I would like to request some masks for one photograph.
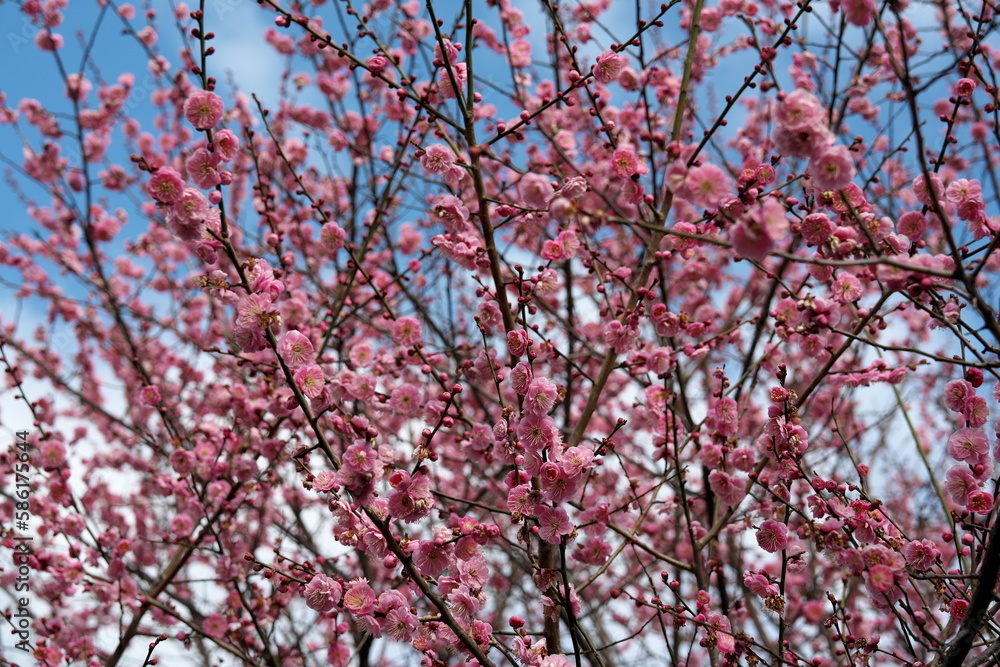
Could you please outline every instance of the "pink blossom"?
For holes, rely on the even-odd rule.
[[[780,126],[776,128],[772,137],[775,145],[775,150],[784,156],[793,157],[808,158],[819,154],[834,143],[835,137],[825,126],[817,125],[793,129]]]
[[[270,297],[264,294],[252,294],[241,299],[237,305],[237,314],[236,327],[243,329],[261,332],[279,321],[280,317],[273,305]]]
[[[290,368],[295,369],[312,363],[315,358],[315,353],[311,342],[307,337],[297,330],[290,330],[283,337],[279,347],[279,352]]]
[[[414,346],[422,341],[422,328],[420,323],[416,318],[409,316],[399,317],[393,324],[392,329],[392,335],[393,339],[397,344],[408,347]]]
[[[986,515],[991,512],[994,504],[994,499],[992,495],[982,490],[977,490],[970,493],[966,502],[966,506],[969,511],[978,514]]]
[[[640,164],[639,158],[634,149],[628,148],[617,148],[613,154],[611,160],[612,171],[618,176],[622,178],[629,178],[634,174],[639,172]]]
[[[449,562],[448,551],[442,542],[440,545],[436,540],[420,540],[416,551],[414,555],[414,561],[425,575],[436,577],[447,569]]]
[[[346,449],[343,455],[342,460],[344,466],[355,472],[365,474],[371,474],[375,471],[378,460],[377,454],[366,441],[358,440],[353,443]]]
[[[327,613],[333,611],[341,600],[342,588],[338,582],[323,574],[316,574],[309,582],[303,590],[303,595],[309,608],[321,613]]]
[[[368,69],[373,76],[383,72],[388,64],[388,60],[385,56],[377,55],[368,59],[367,64]]]
[[[343,603],[344,607],[357,617],[369,616],[373,614],[377,600],[374,592],[369,585],[367,579],[359,578],[348,583],[343,593]]]
[[[868,25],[876,14],[876,5],[875,0],[842,0],[841,7],[844,14],[848,22],[856,26],[864,26]]]
[[[508,332],[506,336],[508,351],[512,356],[523,356],[527,350],[528,337],[525,331],[518,329],[513,331]]]
[[[934,564],[941,554],[934,542],[926,539],[919,541],[913,541],[909,542],[903,547],[902,552],[908,564],[915,569],[922,572],[928,571]]]
[[[233,159],[238,153],[240,146],[239,140],[233,132],[228,129],[223,129],[214,134],[213,140],[213,150],[222,162],[227,162]]]
[[[843,303],[850,303],[858,300],[863,294],[863,288],[859,279],[855,275],[842,271],[836,274],[831,289],[834,300]]]
[[[316,491],[321,492],[325,492],[335,490],[337,486],[336,479],[336,472],[326,470],[316,473],[311,487]]]
[[[760,527],[757,532],[756,537],[759,546],[767,552],[772,553],[783,550],[787,547],[788,537],[788,529],[785,524],[772,519],[768,519],[761,523]]]
[[[536,378],[530,380],[525,392],[524,409],[527,414],[538,415],[547,415],[559,400],[558,389],[556,385],[546,378]]]
[[[982,197],[982,191],[980,182],[975,179],[957,179],[949,183],[945,191],[945,197],[946,201],[956,204],[961,204],[970,201],[980,201]]]
[[[53,471],[63,467],[66,463],[66,449],[64,443],[58,440],[47,440],[41,444],[39,449],[40,455],[40,466],[47,471]]]
[[[803,89],[796,89],[785,97],[776,107],[774,118],[776,126],[790,130],[798,130],[806,128],[826,127],[826,111],[824,107],[815,95]]]
[[[538,505],[535,509],[535,515],[538,521],[539,527],[539,537],[545,541],[554,544],[559,544],[563,535],[567,535],[572,532],[573,528],[566,511],[558,507],[551,507],[547,505]]]
[[[211,210],[208,199],[200,192],[192,188],[185,188],[180,198],[171,205],[167,212],[166,220],[168,229],[176,236],[182,240],[189,241],[196,241],[202,237],[207,226],[206,221]]]
[[[715,208],[723,198],[730,193],[732,186],[732,179],[721,168],[711,163],[706,163],[701,166],[691,168],[687,173],[683,188],[676,193],[687,200],[699,208]]]
[[[175,450],[170,456],[170,463],[173,470],[182,476],[188,474],[194,469],[195,461],[195,457],[193,453],[187,450]]]
[[[322,370],[317,364],[308,364],[298,369],[294,375],[294,381],[305,397],[310,398],[316,398],[322,391],[325,384],[325,378]]]
[[[560,465],[550,461],[542,464],[539,473],[541,483],[543,499],[554,502],[562,502],[570,499],[575,496],[579,485],[577,477],[571,477]]]
[[[722,503],[726,505],[739,505],[746,496],[746,482],[721,470],[713,470],[709,475],[709,484],[711,489],[719,498]]]
[[[554,421],[546,415],[527,414],[520,419],[516,432],[518,438],[529,450],[536,451],[558,442],[559,434]]]
[[[912,241],[920,239],[927,227],[927,222],[925,217],[918,211],[908,211],[899,217],[896,224],[896,228],[899,233],[904,235]]]
[[[181,198],[184,192],[184,182],[180,174],[176,171],[168,167],[160,167],[150,178],[147,185],[147,191],[152,198],[159,202],[169,204],[176,202]]]
[[[510,370],[509,377],[509,382],[514,391],[522,395],[526,392],[532,378],[531,365],[523,360],[517,364]]]
[[[946,473],[944,487],[948,497],[952,499],[958,505],[965,506],[969,495],[974,491],[979,489],[980,483],[975,477],[973,473],[967,466],[961,465],[957,465],[950,468]]]
[[[186,100],[184,106],[184,113],[186,118],[197,130],[207,130],[216,126],[222,119],[224,112],[224,105],[222,99],[215,93],[203,90],[195,90]]]
[[[827,216],[822,214],[810,214],[804,218],[800,224],[800,231],[809,246],[817,246],[827,242],[836,227],[834,221]]]
[[[529,173],[522,177],[518,184],[518,190],[522,202],[525,207],[540,210],[546,210],[553,195],[553,190],[549,178],[537,173]]]
[[[530,486],[526,484],[522,484],[509,489],[506,505],[509,511],[519,513],[523,515],[529,515],[534,513],[535,504],[532,500],[532,491]]]
[[[213,613],[204,618],[202,625],[202,629],[205,635],[213,638],[220,639],[224,637],[228,631],[229,624],[225,617],[217,613]]]
[[[597,61],[593,68],[594,78],[601,83],[609,83],[616,80],[619,76],[625,64],[624,58],[620,55],[612,51],[604,51],[598,56]]]
[[[482,605],[480,601],[472,595],[468,586],[460,585],[448,594],[446,598],[454,615],[468,624],[479,611]]]
[[[948,452],[954,459],[974,465],[984,462],[989,455],[989,442],[986,433],[980,428],[967,428],[958,429],[948,440]]]
[[[947,408],[955,412],[962,412],[968,400],[975,395],[975,390],[969,382],[963,379],[956,379],[947,383],[944,389],[944,401]]]
[[[731,228],[730,237],[734,249],[740,256],[760,262],[767,256],[774,246],[774,242],[756,222],[745,218]]]
[[[447,172],[455,165],[455,155],[451,149],[444,145],[438,143],[430,146],[425,149],[424,153],[420,158],[420,162],[425,171],[429,174],[434,175],[439,175]]]
[[[203,148],[199,148],[192,153],[185,162],[185,169],[188,175],[197,187],[205,190],[213,188],[221,183],[221,177],[216,169],[217,163],[216,155]]]
[[[637,328],[629,324],[624,324],[617,320],[612,320],[605,325],[603,337],[605,344],[613,348],[616,354],[623,354],[629,351],[634,345],[638,337],[639,333]]]
[[[848,149],[843,146],[829,146],[810,161],[809,172],[817,188],[822,191],[844,189],[856,175],[856,171]]]
[[[944,195],[945,189],[940,176],[935,173],[931,173],[929,186],[923,175],[919,175],[913,180],[912,185],[913,189],[918,201],[922,204],[929,206],[933,204],[933,199],[941,199]]]
[[[961,97],[971,97],[977,86],[976,81],[967,77],[961,79],[956,83],[955,90],[957,95]]]
[[[778,587],[762,574],[745,571],[743,577],[743,584],[752,592],[762,598],[780,594]],[[771,553],[782,549],[765,549]]]
[[[867,583],[875,590],[879,592],[885,592],[894,586],[894,576],[893,572],[887,565],[877,564],[870,567],[867,572]]]
[[[143,405],[150,406],[156,406],[161,399],[159,390],[156,386],[148,385],[143,387],[140,393],[140,401]]]
[[[417,618],[408,608],[398,607],[393,607],[385,616],[384,621],[381,621],[382,631],[389,637],[396,641],[403,642],[410,642],[416,634],[420,625]]]

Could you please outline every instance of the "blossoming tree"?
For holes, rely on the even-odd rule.
[[[31,29],[8,41],[24,61],[55,63],[64,97],[0,99],[8,196],[20,203],[0,249],[5,286],[34,316],[0,313],[5,397],[21,399],[29,416],[18,424],[4,407],[3,545],[16,566],[3,568],[4,601],[16,648],[7,642],[2,662],[45,665],[204,664],[283,665],[937,665],[986,664],[1000,654],[1000,625],[993,602],[1000,562],[994,506],[1000,445],[992,432],[1000,339],[996,302],[1000,136],[995,19],[991,2],[677,0],[667,4],[493,0],[328,0],[136,8],[107,0],[75,15],[59,0],[27,0],[0,10]],[[250,90],[216,64],[215,32],[251,15],[272,25],[242,38],[281,63],[280,93]],[[99,47],[112,39],[135,58],[115,57]]]

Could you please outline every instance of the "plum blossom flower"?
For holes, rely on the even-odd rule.
[[[388,504],[389,513],[394,517],[406,522],[410,523],[428,515],[433,508],[434,502],[429,478],[423,474],[410,476],[408,472],[403,470],[396,470],[389,478],[389,483],[393,490],[389,493]]]
[[[973,427],[978,427],[984,425],[989,417],[989,409],[986,401],[982,396],[975,395],[968,398],[962,409],[962,413],[969,425]]]
[[[300,368],[294,375],[294,381],[304,396],[311,399],[317,397],[323,390],[325,383],[325,378],[322,370],[317,364],[310,364]]]
[[[837,273],[831,286],[834,300],[841,303],[850,303],[858,300],[863,295],[863,289],[860,280],[854,275],[845,271],[842,271]]]
[[[221,183],[221,177],[216,168],[218,161],[218,157],[204,148],[199,148],[192,153],[185,162],[185,169],[188,175],[197,187],[204,190],[213,188]]]
[[[902,553],[908,564],[915,569],[922,572],[929,570],[934,564],[941,554],[935,543],[927,539],[919,541],[912,541],[906,544],[902,549]]]
[[[776,128],[772,138],[774,142],[776,151],[786,156],[806,158],[815,155],[835,142],[835,136],[823,125],[817,125],[793,129],[781,126]]]
[[[160,167],[153,174],[147,184],[147,193],[155,200],[161,203],[171,204],[180,200],[185,190],[184,180],[176,170],[168,167]]]
[[[608,83],[617,80],[625,64],[625,59],[614,51],[606,50],[598,56],[597,61],[593,68],[594,78],[601,83]]]
[[[524,408],[525,414],[540,415],[547,415],[559,400],[558,391],[558,387],[548,379],[539,377],[531,379],[525,393]]]
[[[307,606],[312,609],[321,613],[328,613],[336,608],[342,597],[342,587],[338,582],[323,574],[317,574],[312,578],[303,591]]]
[[[861,27],[868,25],[875,15],[877,10],[875,0],[843,0],[841,7],[847,21],[853,25]]]
[[[442,542],[440,543],[436,540],[420,540],[416,551],[414,555],[414,562],[424,574],[434,577],[438,576],[447,569],[449,562],[449,554],[446,545]]]
[[[224,112],[224,105],[222,99],[215,93],[203,90],[196,90],[186,100],[184,106],[184,113],[186,118],[197,130],[207,130],[216,126],[222,119]]]
[[[968,78],[962,78],[956,83],[955,90],[956,94],[961,97],[970,97],[978,85],[975,80]]]
[[[709,475],[709,484],[711,489],[725,505],[740,505],[746,494],[744,481],[721,470],[713,470]]]
[[[421,165],[428,174],[435,175],[443,174],[451,170],[455,163],[455,154],[450,148],[442,144],[438,143],[427,147],[420,159]]]
[[[802,89],[797,89],[785,97],[775,108],[774,120],[777,126],[791,130],[795,130],[819,126],[825,127],[826,123],[824,107],[817,97],[810,92]]]
[[[519,180],[518,187],[518,191],[520,195],[521,201],[525,207],[541,210],[547,210],[549,203],[553,196],[553,189],[548,178],[541,174],[533,173],[528,173]]]
[[[852,181],[856,174],[855,168],[848,149],[843,145],[829,147],[811,160],[809,167],[809,172],[817,188],[822,191],[835,190],[840,190]]]
[[[535,515],[539,523],[539,537],[547,542],[554,544],[559,544],[562,536],[571,533],[573,528],[566,511],[561,508],[544,505],[540,505],[535,507]]]
[[[214,152],[222,162],[227,162],[236,157],[240,147],[239,140],[235,134],[229,129],[222,129],[215,134],[213,138],[213,148]]]
[[[419,622],[416,616],[410,612],[408,608],[400,607],[393,607],[386,615],[384,619],[381,623],[383,632],[389,637],[396,641],[403,642],[410,642],[416,634],[419,627]]]
[[[334,490],[337,486],[336,479],[336,473],[333,471],[325,470],[316,473],[312,483],[313,490],[323,492]]]
[[[965,465],[955,465],[946,472],[944,488],[948,496],[957,504],[965,507],[969,495],[974,491],[979,489],[980,483],[975,477],[974,473]]]
[[[967,380],[961,379],[956,379],[947,383],[944,389],[944,401],[947,408],[955,412],[962,412],[969,398],[975,395],[975,389]]]
[[[422,328],[420,323],[416,318],[409,316],[399,317],[393,324],[392,331],[393,340],[400,345],[409,347],[418,344],[422,339]]]
[[[715,208],[725,196],[729,194],[732,187],[732,178],[716,165],[711,162],[689,169],[682,185],[675,193],[699,208]]]
[[[770,553],[775,553],[786,548],[788,540],[788,529],[785,524],[772,519],[768,519],[761,523],[760,527],[757,532],[756,537],[759,546],[766,551]]]
[[[160,400],[160,394],[159,390],[156,386],[148,385],[143,387],[140,393],[140,401],[143,405],[150,406],[156,406]]]
[[[971,465],[977,465],[984,462],[989,455],[989,441],[985,432],[980,428],[967,427],[958,430],[948,439],[948,452],[955,460],[967,462]]]
[[[539,415],[527,414],[521,418],[517,428],[517,435],[522,444],[530,450],[537,451],[558,441],[559,434],[554,421],[548,415]]]
[[[48,440],[43,443],[40,448],[40,463],[42,468],[47,471],[51,471],[56,470],[64,466],[66,462],[66,450],[65,446],[61,441],[55,440]]]
[[[815,213],[807,216],[800,222],[800,233],[809,246],[818,246],[827,242],[830,238],[836,228],[836,224],[829,216],[819,213]]]
[[[367,579],[363,578],[359,578],[349,582],[343,596],[343,601],[344,607],[351,611],[354,615],[359,617],[372,615],[374,611],[377,600],[374,592],[369,585]]]
[[[388,60],[385,56],[377,55],[368,59],[367,64],[366,64],[369,71],[373,76],[383,72],[388,64]]]
[[[296,330],[291,330],[285,334],[279,347],[279,351],[282,357],[291,369],[296,369],[312,363],[315,359],[315,353],[311,342],[308,337]]]
[[[989,514],[993,508],[994,502],[993,496],[985,491],[981,490],[976,490],[969,494],[966,502],[966,506],[969,511],[978,514]]]
[[[640,172],[640,160],[634,149],[625,147],[614,150],[611,160],[612,171],[618,176],[622,178],[629,178],[634,174]]]
[[[206,636],[218,639],[223,638],[228,630],[229,624],[225,617],[218,613],[214,613],[204,618],[202,625],[202,629]]]
[[[913,190],[918,202],[927,206],[932,206],[935,199],[939,199],[944,195],[945,189],[941,177],[935,173],[931,173],[929,184],[922,174],[915,177],[912,183]]]

